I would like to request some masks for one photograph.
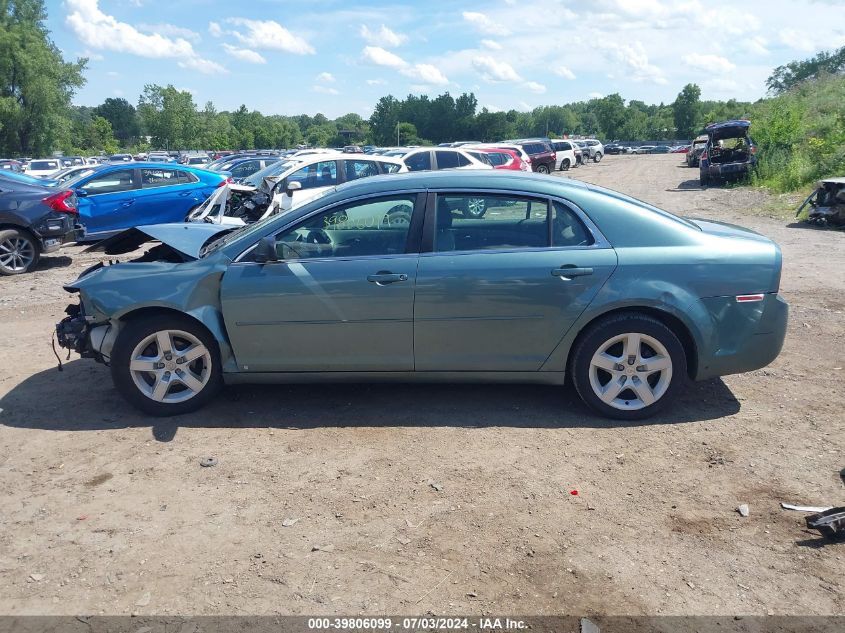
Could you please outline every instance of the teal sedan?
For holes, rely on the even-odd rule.
[[[225,383],[343,381],[522,382],[562,385],[568,375],[584,403],[603,416],[628,420],[648,417],[669,404],[688,381],[760,369],[780,353],[787,325],[787,304],[779,295],[782,253],[774,242],[745,228],[709,221],[683,219],[622,194],[572,180],[497,171],[446,171],[377,176],[344,184],[293,210],[233,231],[217,224],[179,224],[137,227],[103,244],[107,253],[129,252],[148,239],[159,243],[137,260],[88,270],[65,288],[81,297],[57,328],[59,344],[109,366],[117,389],[134,406],[153,416],[181,415],[209,402]],[[481,217],[465,212],[482,199],[487,212]]]

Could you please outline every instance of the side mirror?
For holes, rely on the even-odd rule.
[[[255,257],[255,261],[262,264],[280,261],[276,250],[276,239],[273,235],[263,237],[259,242],[256,248]]]
[[[86,197],[88,196],[88,192],[84,189],[80,188],[81,189],[76,189],[76,193],[77,197]]]
[[[301,182],[295,181],[287,184],[285,191],[288,196],[292,197],[294,192],[302,189],[302,185]]]

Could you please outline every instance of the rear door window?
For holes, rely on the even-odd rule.
[[[375,163],[376,162],[364,160],[345,160],[345,175],[347,181],[378,175],[378,169]]]
[[[410,171],[414,171],[431,170],[431,160],[430,151],[423,151],[412,155],[405,158],[405,163]]]
[[[287,177],[288,185],[292,182],[300,182],[303,189],[333,186],[337,184],[337,161],[331,161],[321,161],[307,166],[295,172]]]
[[[460,166],[459,155],[457,152],[437,151],[435,153],[438,170],[456,168]]]
[[[397,164],[381,161],[377,161],[381,168],[383,173],[397,173],[401,168],[401,166]]]

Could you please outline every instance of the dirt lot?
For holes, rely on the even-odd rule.
[[[150,421],[127,407],[114,390],[105,367],[74,359],[59,373],[48,341],[69,299],[59,286],[98,259],[68,248],[67,256],[47,257],[36,274],[0,281],[0,605],[0,613],[215,614],[495,613],[500,614],[844,614],[845,544],[828,545],[803,527],[803,514],[780,509],[779,502],[845,505],[845,488],[839,476],[845,456],[845,234],[796,227],[772,210],[780,203],[751,188],[699,190],[695,172],[672,156],[615,156],[567,174],[620,190],[673,211],[745,224],[779,241],[786,257],[782,291],[792,308],[785,352],[767,369],[691,386],[670,413],[645,423],[611,423],[588,414],[571,389],[531,386],[272,386],[229,389],[211,408],[176,421]],[[213,454],[217,467],[200,468],[200,459]],[[741,502],[751,506],[748,519],[734,511]]]

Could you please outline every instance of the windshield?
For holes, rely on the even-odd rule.
[[[300,161],[290,160],[292,161],[280,161],[272,163],[264,168],[242,179],[241,183],[258,187],[262,184],[265,178],[278,176],[292,168],[300,164]]]
[[[260,233],[263,228],[281,215],[289,213],[297,209],[304,204],[308,204],[336,191],[336,187],[330,187],[318,193],[304,201],[299,205],[294,205],[291,209],[270,215],[259,221],[224,234],[220,237],[206,245],[199,253],[200,258],[203,258],[236,240]]]

